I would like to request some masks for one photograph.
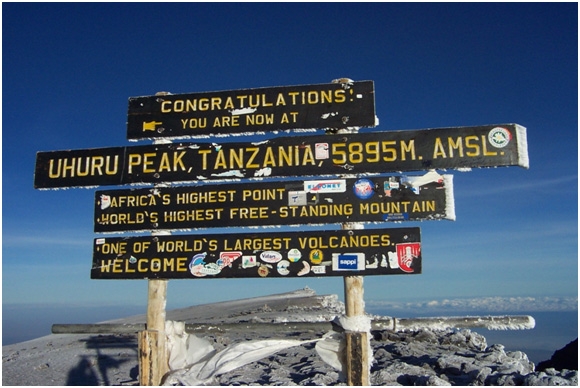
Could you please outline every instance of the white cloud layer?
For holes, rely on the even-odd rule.
[[[448,311],[507,312],[511,313],[518,312],[547,311],[578,311],[578,297],[480,297],[478,298],[444,299],[439,300],[398,302],[384,301],[367,301],[367,306],[373,308],[383,308],[391,310],[415,310],[420,309],[425,312],[432,311]]]

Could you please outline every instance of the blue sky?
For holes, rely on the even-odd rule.
[[[325,83],[339,77],[375,81],[376,111],[381,124],[375,130],[396,130],[509,123],[517,123],[527,128],[530,170],[515,167],[453,172],[457,220],[389,225],[422,227],[423,273],[418,276],[375,276],[365,278],[365,301],[427,300],[448,298],[577,296],[578,264],[578,122],[577,3],[457,4],[321,3],[143,4],[3,3],[2,202],[2,305],[119,306],[146,306],[147,280],[90,280],[93,234],[93,189],[39,191],[32,188],[36,152],[131,145],[126,138],[127,98],[163,91],[182,93]],[[169,281],[168,308],[282,292],[309,286],[321,294],[343,294],[342,278],[321,279],[179,280]]]

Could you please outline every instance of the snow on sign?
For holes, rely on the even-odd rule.
[[[221,134],[249,134],[266,131],[321,128],[340,129],[351,127],[369,127],[375,125],[374,83],[370,81],[355,82],[348,79],[339,79],[332,83],[326,84],[278,87],[186,94],[170,94],[129,98],[128,110],[127,135],[129,140],[156,138],[185,138]]]
[[[99,191],[95,195],[95,232],[118,232],[123,231],[193,229],[197,228],[284,225],[361,222],[415,221],[433,219],[455,219],[452,180],[452,175],[441,175],[432,171],[420,176],[389,176],[342,179],[310,179],[276,182],[253,182],[246,184],[223,184]]]
[[[162,236],[99,238],[94,240],[93,261],[91,279],[183,279],[303,277],[390,275],[403,274],[420,274],[422,270],[420,228],[394,228],[389,229],[329,230],[323,231],[225,234],[213,235],[176,235]]]
[[[52,188],[173,182],[186,182],[240,178],[329,175],[429,170],[434,169],[460,169],[476,167],[513,166],[529,167],[525,127],[515,124],[459,127],[419,130],[387,131],[340,135],[329,135],[281,137],[254,143],[179,143],[80,150],[41,152],[37,153],[35,180],[35,188]]]

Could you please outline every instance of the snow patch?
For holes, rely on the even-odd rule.
[[[455,206],[454,201],[454,192],[453,179],[453,175],[445,174],[443,177],[446,196],[445,201],[446,205],[445,206],[445,214],[447,219],[454,221],[456,220]]]
[[[239,109],[234,109],[229,112],[233,115],[238,115],[251,114],[257,111],[257,108],[241,108]]]
[[[527,140],[527,135],[526,128],[520,125],[516,124],[515,126],[516,130],[516,135],[518,147],[518,164],[522,167],[529,168],[529,162]]]
[[[217,174],[211,174],[211,176],[218,177],[230,177],[232,176],[242,178],[246,176],[239,170],[232,170],[230,171],[229,171]]]
[[[352,316],[350,317],[346,316],[342,316],[338,318],[339,323],[341,327],[345,329],[345,331],[354,332],[370,332],[371,326],[371,317],[364,315],[360,315],[358,316]]]

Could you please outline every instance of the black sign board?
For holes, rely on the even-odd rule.
[[[154,138],[187,138],[219,134],[250,134],[277,130],[330,128],[338,129],[375,126],[374,82],[370,81],[356,82],[343,78],[335,83],[313,85],[291,86],[186,94],[173,94],[129,98],[128,110],[127,137],[131,140]]]
[[[95,232],[118,232],[123,231],[193,229],[197,228],[312,224],[355,222],[417,221],[432,219],[454,219],[452,175],[441,175],[433,171],[420,176],[389,176],[342,179],[303,180],[275,182],[253,182],[246,184],[228,184],[97,191],[95,195]]]
[[[96,239],[94,243],[93,265],[90,276],[94,279],[183,279],[303,277],[350,276],[410,274],[422,273],[420,228],[396,228],[392,229],[373,229],[231,234],[207,235],[178,235]]]
[[[356,134],[282,137],[255,143],[179,143],[81,150],[42,152],[37,153],[35,180],[35,188],[49,188],[175,182],[189,182],[201,180],[218,180],[238,178],[331,175],[463,168],[505,166],[515,166],[528,167],[526,129],[516,124],[434,129],[360,133]]]

